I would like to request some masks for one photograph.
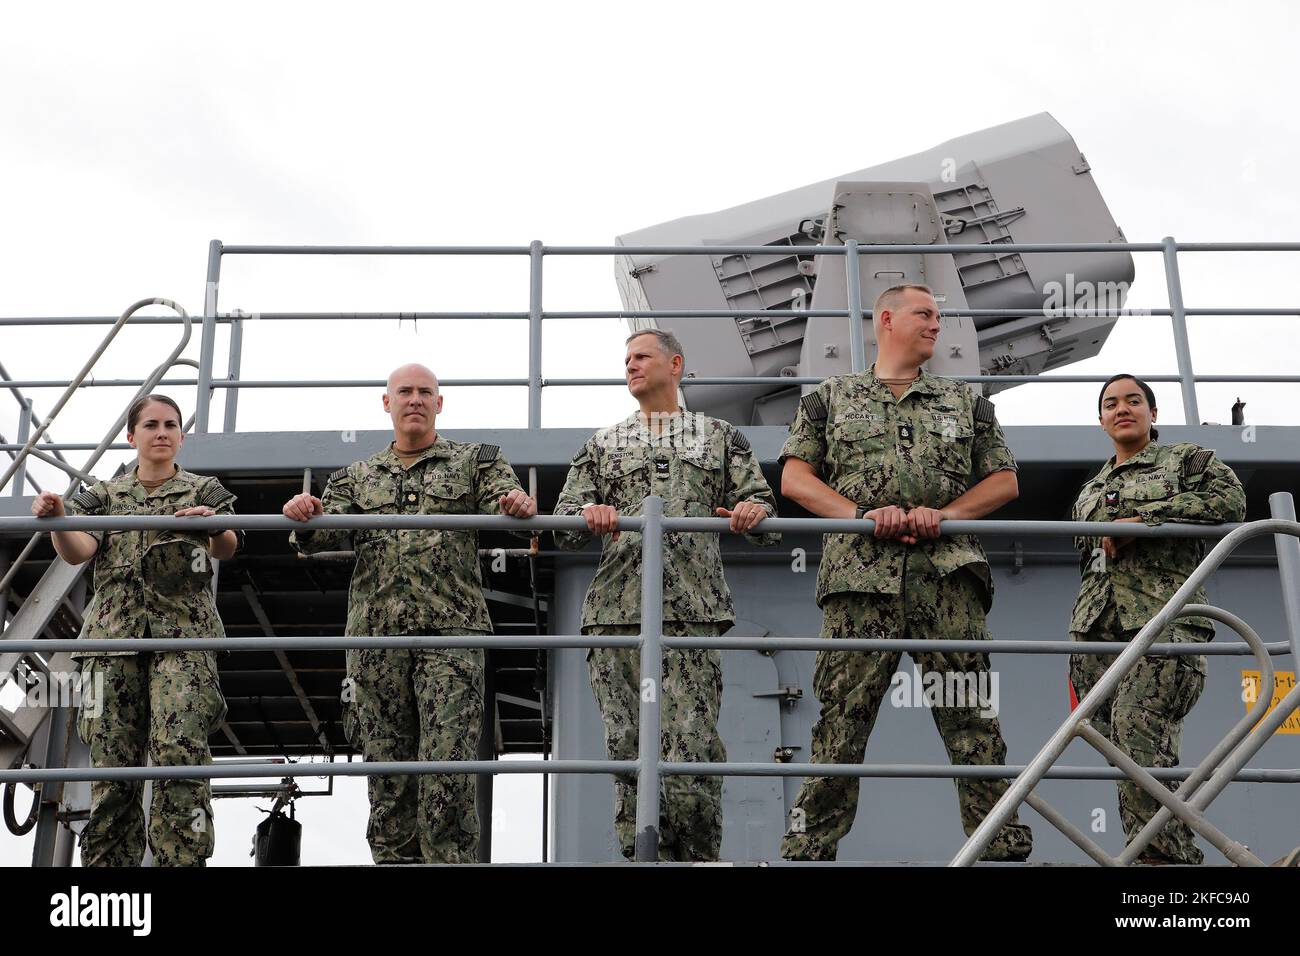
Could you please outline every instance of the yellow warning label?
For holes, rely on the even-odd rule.
[[[1262,679],[1261,672],[1257,670],[1242,670],[1242,696],[1247,712],[1252,712],[1262,691]],[[1272,698],[1266,711],[1260,716],[1261,720],[1275,709],[1281,701],[1296,685],[1296,676],[1294,672],[1275,671],[1275,682]],[[1282,734],[1300,734],[1300,709],[1296,709],[1276,732]]]

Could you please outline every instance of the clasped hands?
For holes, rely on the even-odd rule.
[[[883,539],[894,539],[908,545],[915,544],[918,540],[938,538],[940,534],[939,526],[941,521],[950,517],[942,510],[923,506],[906,510],[898,506],[891,505],[866,511],[862,518],[875,520],[874,536]]]

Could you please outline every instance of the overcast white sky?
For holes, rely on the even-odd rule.
[[[950,138],[1046,109],[1074,136],[1113,215],[1130,240],[1296,240],[1300,113],[1294,106],[1297,11],[1285,3],[871,4],[574,3],[392,4],[174,4],[7,6],[0,19],[0,315],[107,315],[142,297],[164,295],[201,314],[207,243],[527,244],[610,243],[615,235],[689,214],[712,211],[926,149]],[[525,310],[527,266],[522,259],[228,258],[224,266],[221,308],[249,310]],[[382,377],[401,361],[421,360],[446,377],[526,376],[526,330],[518,324],[366,324],[248,323],[244,378]],[[1295,256],[1186,255],[1182,268],[1188,306],[1297,306]],[[1191,320],[1193,357],[1198,373],[1294,373],[1300,366],[1295,319]],[[241,429],[387,428],[377,395],[358,391],[249,391],[241,397]],[[19,379],[70,378],[104,329],[0,329],[0,361]],[[625,326],[615,320],[546,324],[545,376],[619,376]],[[365,861],[363,794],[304,802],[305,861]],[[1176,371],[1167,319],[1122,321],[1099,357],[1068,369],[1080,373]],[[1023,387],[997,396],[1004,424],[1095,422],[1095,385]],[[610,261],[561,258],[546,262],[546,308],[619,308]],[[1202,418],[1223,421],[1238,394],[1252,423],[1293,423],[1297,386],[1200,386]],[[443,427],[524,426],[523,389],[448,389]],[[632,410],[625,391],[554,390],[545,394],[544,425],[598,427]],[[125,330],[95,372],[98,377],[140,377],[172,348],[173,330]],[[95,441],[128,396],[118,391],[82,389],[54,434],[61,441]],[[243,863],[257,815],[247,803],[218,805],[219,863]],[[1140,257],[1130,306],[1166,305],[1158,258]],[[538,841],[534,831],[497,837],[502,852],[524,859]],[[31,842],[0,833],[0,862],[25,862]],[[1176,386],[1157,386],[1163,422],[1182,422]],[[0,398],[0,432],[13,439],[17,403]],[[43,414],[58,392],[30,390]],[[39,481],[56,484],[48,468],[33,467]],[[193,389],[173,388],[185,406]]]

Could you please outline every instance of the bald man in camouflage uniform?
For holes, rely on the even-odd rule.
[[[131,652],[90,650],[97,639],[225,637],[211,589],[214,566],[209,554],[209,538],[226,535],[242,542],[242,532],[84,531],[98,543],[94,573],[95,595],[85,612],[80,638],[92,644],[70,656],[81,661],[82,700],[77,726],[80,737],[89,745],[92,767],[210,765],[209,735],[224,721],[226,706],[219,684],[214,651]],[[142,803],[143,781],[94,781],[90,820],[80,836],[83,866],[140,866],[147,842],[156,866],[202,866],[215,850],[210,784],[207,780],[155,780],[146,828]],[[177,467],[173,476],[151,491],[139,483],[136,469],[81,491],[68,500],[69,515],[175,515],[179,513],[231,515],[235,498],[216,478],[194,474]]]
[[[965,384],[931,374],[919,366],[932,353],[939,326],[937,305],[925,286],[906,286],[883,293],[874,310],[881,362],[910,372],[904,380],[877,376],[876,365],[864,373],[832,377],[802,399],[783,452],[783,493],[821,516],[870,518],[877,522],[874,535],[826,534],[815,596],[824,613],[823,638],[987,639],[986,618],[994,588],[985,554],[974,536],[938,535],[940,519],[979,517],[1015,495],[1015,464],[989,401],[974,396]],[[863,760],[869,736],[900,658],[899,652],[818,652],[813,687],[822,709],[812,733],[811,763],[857,763]],[[781,848],[783,858],[834,860],[839,841],[853,825],[861,780],[853,777],[806,777]],[[953,764],[1004,764],[1007,758],[999,723],[984,699],[969,700],[963,691],[962,699],[946,700],[930,711]],[[963,687],[986,688],[987,655],[971,652],[911,654],[924,672],[962,675]],[[957,779],[962,828],[969,836],[1006,789],[1006,781]],[[986,852],[985,859],[1021,860],[1032,851],[1031,831],[1012,819]]]
[[[1236,522],[1245,519],[1245,493],[1235,473],[1210,450],[1190,443],[1159,445],[1153,441],[1118,465],[1114,455],[1081,490],[1071,515],[1075,521],[1140,520],[1143,524]],[[1133,537],[1105,549],[1105,538],[1075,537],[1075,546],[1080,550],[1082,582],[1071,620],[1071,637],[1078,641],[1128,641],[1167,603],[1205,555],[1202,539]],[[1143,658],[1089,720],[1141,766],[1155,768],[1177,766],[1183,721],[1203,691],[1207,669],[1204,655]],[[1200,864],[1204,859],[1187,824],[1171,819],[1144,850],[1138,862]],[[1130,841],[1161,808],[1156,800],[1130,780],[1119,782],[1121,821]],[[1070,681],[1075,698],[1082,701],[1115,658],[1076,654],[1070,658]],[[1193,616],[1172,622],[1156,640],[1161,643],[1206,642],[1214,637],[1213,621]],[[1209,604],[1204,588],[1195,593],[1190,603]]]
[[[508,514],[531,518],[536,505],[521,489],[515,473],[495,444],[453,442],[435,433],[434,421],[443,404],[434,375],[415,365],[400,368],[390,377],[384,403],[394,422],[396,441],[377,455],[332,473],[321,499],[301,494],[285,505],[284,513],[299,520],[314,514]],[[475,531],[366,529],[349,531],[294,531],[290,541],[302,553],[352,549],[357,554],[350,588],[346,635],[488,635],[492,627],[483,595],[477,536]],[[344,702],[356,705],[356,729],[367,761],[448,761],[476,759],[483,717],[483,649],[367,649],[348,651]],[[472,775],[377,775],[367,778],[371,811],[366,834],[375,863],[476,863],[480,826],[475,804],[475,781]]]
[[[666,517],[731,517],[733,530],[744,530],[749,542],[765,546],[777,543],[780,535],[752,532],[763,517],[776,515],[775,500],[744,434],[729,423],[681,409],[674,398],[685,360],[680,343],[669,333],[650,332],[630,336],[626,366],[630,389],[643,408],[626,420],[596,433],[576,454],[553,514],[587,514],[590,529],[606,534],[600,562],[582,608],[582,634],[598,636],[636,636],[641,631],[641,534],[615,531],[601,519],[641,515],[644,498],[655,494],[663,499]],[[662,757],[667,761],[726,761],[726,752],[716,729],[722,694],[721,651],[666,649],[661,696]],[[722,635],[734,623],[735,611],[724,574],[718,533],[674,533],[664,534],[663,635],[703,637]],[[722,833],[722,778],[675,776],[663,777],[659,849],[660,860],[701,861],[718,859]],[[610,759],[637,759],[640,698],[639,652],[633,648],[596,648],[587,653],[592,686],[603,717]],[[615,832],[624,857],[634,858],[636,783],[620,777],[616,782]],[[556,543],[562,548],[581,549],[593,536],[588,532],[555,532]]]

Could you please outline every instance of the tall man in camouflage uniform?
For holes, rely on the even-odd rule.
[[[1073,508],[1073,521],[1216,523],[1243,521],[1246,507],[1245,493],[1235,473],[1210,450],[1191,443],[1157,445],[1153,425],[1157,412],[1150,387],[1131,376],[1120,375],[1104,385],[1099,402],[1099,420],[1114,442],[1116,454],[1083,486]],[[1080,552],[1082,581],[1071,619],[1071,638],[1080,641],[1129,641],[1168,601],[1204,557],[1203,540],[1183,538],[1074,538]],[[1089,720],[1141,766],[1159,768],[1178,764],[1182,724],[1203,690],[1207,669],[1205,656],[1143,657]],[[1139,863],[1200,864],[1204,859],[1189,827],[1177,819],[1168,821],[1138,858]],[[1160,808],[1159,802],[1127,778],[1119,783],[1121,822],[1130,842]],[[1070,686],[1076,701],[1085,698],[1115,658],[1078,654],[1070,658]],[[1205,617],[1176,619],[1157,639],[1158,643],[1205,642],[1214,638],[1214,623]],[[1192,597],[1192,603],[1209,604],[1204,588]]]
[[[390,374],[382,404],[393,421],[395,441],[383,452],[331,474],[321,499],[303,493],[285,503],[284,514],[299,521],[323,514],[505,514],[525,519],[536,514],[536,504],[520,487],[514,472],[496,445],[454,442],[438,435],[434,425],[443,405],[435,375],[422,365],[406,365]],[[353,548],[357,563],[350,582],[347,635],[487,635],[492,628],[483,594],[475,531],[382,530],[294,531],[291,541],[303,553]],[[483,650],[393,650],[371,648],[347,652],[347,690],[353,694],[362,746],[366,761],[439,761],[475,759],[483,717]],[[476,808],[473,775],[378,775],[367,778],[371,810],[367,834],[375,863],[476,862],[480,824]]]
[[[605,535],[601,560],[582,607],[582,634],[600,636],[635,636],[640,632],[641,534],[615,530],[619,516],[639,516],[646,496],[661,496],[667,517],[729,517],[731,529],[759,545],[777,544],[780,535],[756,533],[753,529],[776,511],[774,498],[746,438],[731,424],[681,409],[676,399],[684,364],[684,349],[671,333],[651,329],[628,338],[624,374],[641,410],[622,422],[597,432],[576,455],[553,513],[585,516],[589,532],[556,532],[559,547],[581,549],[594,534]],[[662,690],[662,754],[667,761],[725,761],[725,749],[716,731],[722,692],[721,654],[718,650],[665,650]],[[719,535],[712,533],[671,533],[664,536],[664,636],[717,636],[734,624],[734,607],[723,574]],[[660,859],[685,861],[716,860],[720,852],[722,827],[722,778],[673,776],[664,778],[660,819]],[[588,655],[592,685],[603,716],[610,759],[628,760],[637,758],[640,691],[639,652],[628,648],[595,648]],[[616,779],[615,831],[624,857],[634,857],[636,789],[632,780]]]
[[[95,642],[102,639],[225,637],[212,592],[213,561],[232,558],[242,538],[240,531],[52,531],[55,551],[71,565],[95,558],[93,599],[86,609],[80,638],[87,646],[71,656],[81,661],[78,734],[89,747],[91,767],[190,766],[211,764],[208,736],[222,723],[226,712],[213,651],[95,651]],[[90,818],[80,837],[83,866],[140,866],[147,843],[155,866],[204,866],[215,844],[210,785],[207,780],[153,780],[147,824],[142,805],[143,781],[94,781]],[[128,472],[80,491],[67,501],[66,513],[74,516],[147,515],[202,517],[233,514],[234,496],[215,478],[184,471],[173,461],[184,439],[181,414],[171,399],[150,395],[134,403],[128,415],[128,442],[139,451],[137,464]],[[63,499],[46,491],[32,502],[36,516],[60,517],[65,513]]]
[[[878,361],[867,372],[830,378],[801,400],[783,455],[782,493],[818,516],[875,520],[874,535],[826,534],[815,594],[824,614],[822,637],[986,639],[985,615],[991,604],[992,580],[983,550],[972,536],[940,536],[939,521],[982,517],[1017,496],[1016,466],[990,404],[961,383],[927,373],[920,366],[933,355],[940,326],[937,304],[926,286],[900,286],[884,291],[874,306]],[[812,763],[854,763],[862,761],[873,724],[900,657],[899,653],[818,652],[813,685],[822,709],[812,733]],[[923,671],[943,673],[945,685],[959,690],[931,711],[953,764],[1005,764],[1006,749],[997,720],[975,690],[986,686],[987,654],[961,653],[912,653]],[[781,848],[784,858],[834,859],[839,841],[853,825],[861,781],[850,777],[806,777]],[[1004,781],[961,779],[957,781],[962,826],[969,835],[1008,786]],[[1029,855],[1032,844],[1029,828],[1012,821],[997,835],[985,858],[1017,861]]]

